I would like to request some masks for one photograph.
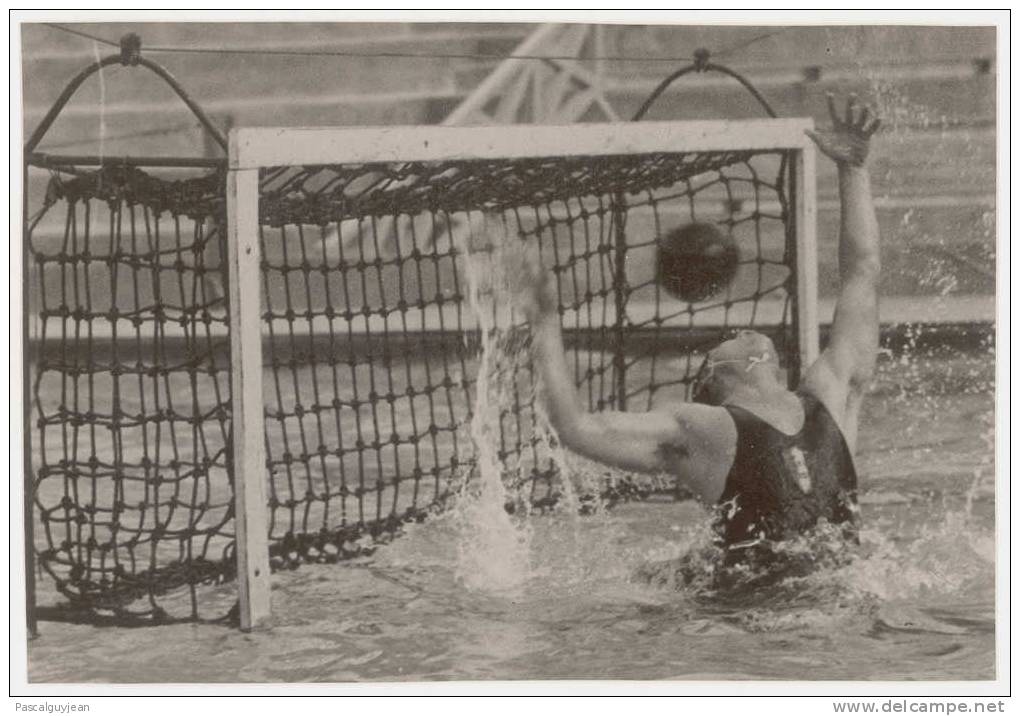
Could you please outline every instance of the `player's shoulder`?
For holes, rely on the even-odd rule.
[[[709,422],[726,418],[730,413],[723,407],[694,402],[685,402],[678,402],[669,406],[668,410],[678,421]]]
[[[678,469],[677,474],[686,477],[683,484],[706,504],[713,504],[717,502],[725,490],[726,479],[735,458],[737,447],[737,428],[729,411],[722,407],[693,403],[683,403],[673,406],[672,415],[676,425],[679,439],[677,447],[682,448],[682,470]]]
[[[798,392],[814,397],[823,405],[842,430],[846,431],[850,427],[848,424],[851,414],[855,415],[863,393],[856,389],[852,383],[840,378],[825,359],[824,353],[807,371],[798,387]]]
[[[684,402],[671,406],[670,413],[680,430],[688,439],[706,447],[717,447],[726,449],[736,440],[736,426],[728,410],[722,407],[690,402]]]
[[[837,394],[847,398],[866,391],[866,383],[855,380],[852,375],[848,375],[846,371],[838,369],[838,361],[836,352],[830,346],[810,365],[801,382],[802,386],[821,397]]]

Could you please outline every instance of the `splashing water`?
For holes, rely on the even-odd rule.
[[[468,287],[468,305],[478,322],[481,348],[475,398],[469,430],[476,453],[475,479],[465,479],[453,516],[458,528],[458,576],[463,583],[473,589],[497,592],[513,592],[520,589],[529,578],[531,533],[526,517],[516,517],[507,512],[506,505],[521,502],[508,492],[504,483],[504,471],[507,467],[499,458],[499,429],[502,409],[513,397],[505,376],[513,374],[512,368],[519,355],[501,350],[498,337],[510,324],[510,304],[505,298],[498,249],[488,244],[483,251],[473,251],[466,240],[461,241]]]
[[[927,103],[917,98],[927,96],[909,81],[888,72],[888,67],[876,65],[861,47],[846,47],[836,52],[857,71],[850,83],[863,82],[865,99],[883,120],[883,129],[876,138],[872,174],[876,199],[886,212],[901,211],[899,220],[883,224],[883,244],[910,256],[899,265],[886,265],[887,283],[903,282],[907,294],[920,293],[931,306],[926,313],[933,316],[945,314],[951,296],[995,291],[996,242],[994,130],[984,123],[987,118],[975,117],[972,102],[961,108],[945,94],[940,96],[948,101]],[[832,47],[840,46],[842,31],[827,30]]]
[[[531,359],[525,342],[519,339],[525,329],[515,324],[512,306],[521,287],[513,267],[521,263],[523,248],[510,238],[494,239],[495,225],[508,232],[499,219],[471,217],[471,241],[461,234],[468,289],[468,304],[480,328],[481,349],[475,398],[468,432],[476,450],[477,466],[463,485],[454,513],[458,529],[458,576],[465,585],[481,591],[518,593],[530,581],[554,578],[565,584],[580,583],[592,568],[582,555],[591,549],[590,537],[582,534],[581,515],[598,512],[600,474],[607,472],[565,452],[539,401],[534,402],[536,384],[517,376],[531,373],[520,369]],[[499,457],[501,415],[521,404],[534,404],[532,430],[536,453],[544,455],[557,478],[554,506],[545,510],[554,513],[542,535],[542,550],[533,550],[535,525],[531,513],[531,500],[525,493],[533,466],[526,460],[513,456]]]
[[[846,586],[860,594],[869,594],[887,601],[904,600],[928,602],[957,594],[983,575],[989,574],[994,564],[994,541],[991,535],[976,528],[970,515],[965,511],[950,511],[933,523],[924,525],[915,539],[909,542],[893,539],[881,529],[871,528],[862,533],[863,556],[832,574]]]

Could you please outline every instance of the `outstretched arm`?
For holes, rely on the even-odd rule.
[[[566,362],[559,316],[548,275],[536,266],[531,268],[534,293],[526,299],[524,309],[532,328],[534,358],[543,382],[545,408],[551,423],[565,447],[586,457],[621,469],[644,472],[670,472],[708,503],[717,500],[721,490],[715,479],[719,470],[709,473],[702,469],[702,464],[727,465],[726,454],[735,442],[735,429],[723,410],[709,406],[681,403],[664,410],[636,413],[613,411],[589,412],[580,408],[572,374]]]
[[[855,96],[850,95],[843,118],[839,116],[830,94],[828,100],[834,128],[827,132],[808,132],[823,154],[837,163],[841,212],[839,247],[839,269],[841,285],[837,301],[829,344],[805,378],[806,386],[815,390],[830,407],[837,406],[837,419],[842,415],[855,421],[860,396],[873,373],[877,354],[879,329],[877,292],[880,269],[879,235],[867,168],[867,157],[871,137],[879,126],[879,120],[873,117],[867,107],[858,107]],[[845,432],[852,426],[844,425]]]

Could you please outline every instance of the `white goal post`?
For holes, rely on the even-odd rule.
[[[814,125],[810,118],[752,120],[583,124],[552,127],[525,125],[490,127],[240,128],[230,131],[227,189],[231,374],[236,535],[241,627],[247,630],[266,624],[270,613],[265,454],[263,417],[261,280],[259,171],[265,168],[376,163],[520,159],[704,152],[783,151],[790,157],[791,195],[790,211],[796,239],[796,317],[799,363],[803,371],[818,355],[815,147],[804,133]]]

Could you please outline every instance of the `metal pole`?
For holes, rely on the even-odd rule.
[[[791,376],[799,380],[819,356],[819,336],[817,290],[817,277],[818,271],[816,234],[817,224],[815,195],[816,179],[816,154],[814,145],[808,142],[802,149],[796,150],[793,160],[791,208],[794,218],[793,225],[796,249],[793,275],[796,281],[794,321],[798,345],[796,370],[790,370]]]
[[[615,194],[613,201],[613,222],[615,257],[614,266],[615,330],[613,365],[616,396],[616,410],[626,410],[627,399],[626,388],[625,324],[627,293],[626,261],[627,257],[627,244],[625,227],[626,217],[625,197],[621,194]]]
[[[212,168],[225,167],[227,163],[226,158],[198,157],[162,157],[128,156],[64,155],[55,155],[39,152],[31,152],[26,155],[26,162],[31,165],[43,168],[57,168],[91,166],[167,167],[174,168]]]
[[[28,165],[26,160],[23,164],[23,211],[22,274],[22,344],[23,436],[23,496],[26,608],[26,622],[29,639],[37,635],[34,536],[34,486],[31,432],[32,424],[30,364],[31,353],[29,339],[29,280],[28,175]]]
[[[248,631],[266,626],[270,616],[270,572],[265,490],[266,480],[264,407],[262,385],[260,224],[258,215],[259,181],[257,169],[232,170],[227,175],[228,237],[228,288],[231,364],[231,434],[236,555],[241,630]],[[236,134],[231,132],[232,145]]]

